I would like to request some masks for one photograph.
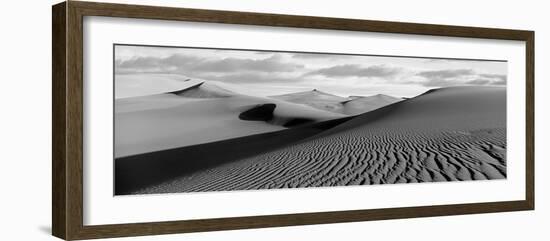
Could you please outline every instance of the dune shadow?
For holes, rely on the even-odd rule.
[[[292,118],[287,118],[283,121],[275,120],[276,118],[274,114],[274,111],[277,105],[272,103],[268,103],[266,104],[261,104],[243,112],[239,115],[239,119],[249,121],[264,121],[270,123],[281,123],[281,125],[287,128],[300,126],[315,123],[315,120],[310,118],[298,118],[300,117]]]
[[[269,104],[262,104],[243,112],[239,115],[239,119],[243,120],[252,121],[268,121],[274,118],[273,110],[274,111],[276,107],[276,105],[272,103],[267,103]]]
[[[315,123],[302,125],[289,129],[208,143],[130,156],[115,158],[115,195],[127,195],[143,188],[209,168],[236,161],[287,146],[295,144],[300,141],[323,132],[350,120],[354,118],[353,116]]]

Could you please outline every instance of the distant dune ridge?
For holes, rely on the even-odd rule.
[[[121,157],[175,148],[256,134],[283,130],[291,126],[308,123],[312,123],[346,117],[346,115],[321,110],[307,106],[269,98],[244,95],[230,91],[213,83],[200,82],[196,83],[191,82],[189,86],[181,90],[155,95],[118,99],[115,103],[115,157]],[[262,121],[247,120],[242,114],[266,103],[275,107],[269,114],[270,118]]]
[[[501,179],[506,178],[506,89],[502,87],[451,87],[432,90],[413,98],[405,99],[385,95],[341,97],[317,90],[267,97],[259,97],[244,95],[209,82],[189,82],[189,86],[178,91],[148,96],[120,99],[115,102],[115,174],[116,194],[192,192],[330,186],[445,181]],[[143,179],[133,187],[131,178]]]
[[[403,99],[381,94],[370,96],[352,96],[345,98],[320,91],[315,88],[311,91],[302,92],[275,96],[270,96],[273,98],[295,103],[307,105],[318,109],[349,115],[355,115],[360,114],[380,108],[387,105],[402,101]]]
[[[210,84],[203,82],[199,82],[201,83],[196,84],[184,89],[172,92],[171,93],[182,97],[193,98],[219,98],[230,97],[236,94],[231,91],[227,90],[218,86]]]
[[[342,103],[343,107],[342,113],[350,115],[356,115],[375,110],[382,107],[398,102],[403,100],[403,99],[381,94],[371,96],[358,96],[351,97],[350,96],[351,100]]]

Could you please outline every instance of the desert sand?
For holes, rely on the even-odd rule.
[[[225,161],[226,155],[232,150],[206,154],[211,161],[204,165],[196,160],[192,171],[179,173],[167,180],[156,179],[145,187],[127,193],[158,193],[191,192],[285,188],[402,183],[499,179],[506,178],[506,89],[502,87],[477,87],[454,87],[435,89],[413,98],[405,100],[347,119],[332,119],[332,124],[303,135],[292,140],[288,139],[271,150],[260,150],[254,155],[255,147],[248,147],[246,155]],[[253,104],[261,108],[253,116],[260,116],[264,113],[269,113],[270,106],[258,106],[256,102],[240,97],[236,102]],[[272,143],[299,128],[284,129],[286,133],[269,138]],[[319,121],[299,127],[312,129],[325,122]],[[174,155],[179,164],[190,160],[184,155]],[[284,128],[264,121],[255,121],[259,125]],[[128,157],[125,161],[138,160],[140,155]],[[212,149],[199,146],[194,147],[206,152]],[[166,115],[178,110],[170,107],[168,113],[160,111]],[[318,116],[308,112],[306,117]],[[245,108],[235,108],[242,113]],[[229,105],[226,109],[232,109],[233,105]],[[162,161],[153,165],[163,165]]]
[[[266,152],[279,149],[320,133],[351,119],[353,117],[346,117],[327,121],[304,125],[278,131],[252,135],[242,137],[171,149],[152,152],[130,156],[117,158],[115,162],[115,171],[116,175],[115,188],[117,194],[130,194],[143,188],[199,171],[237,161]]]
[[[356,115],[368,112],[403,100],[403,99],[387,95],[379,94],[372,96],[351,96],[349,101],[342,103],[343,107],[341,112],[348,115]]]
[[[372,96],[356,96],[342,97],[323,92],[316,89],[311,90],[313,91],[308,91],[275,96],[270,96],[271,98],[283,100],[288,102],[300,104],[327,111],[348,115],[356,115],[371,111],[403,100],[403,99],[387,95],[380,94]]]
[[[319,122],[346,117],[346,115],[317,109],[312,107],[268,98],[244,95],[224,88],[214,82],[198,82],[188,81],[188,86],[180,90],[159,94],[144,96],[116,99],[115,104],[115,157],[122,157],[187,146],[206,143],[257,134],[283,130],[296,125]],[[269,112],[264,111],[269,106],[273,107]],[[256,111],[263,109],[263,113]]]

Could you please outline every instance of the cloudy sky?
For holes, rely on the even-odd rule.
[[[119,45],[115,47],[115,77],[116,95],[120,97],[122,92],[132,90],[134,94],[125,93],[124,96],[140,95],[138,90],[166,84],[166,81],[154,81],[162,76],[176,80],[187,79],[206,80],[222,82],[228,86],[235,86],[252,94],[265,96],[291,93],[316,89],[341,96],[385,94],[400,97],[412,97],[434,88],[469,85],[480,86],[506,86],[507,63],[502,61],[483,61],[419,58],[324,54],[208,49],[132,46]],[[170,84],[170,88],[177,88],[175,84]],[[148,84],[143,82],[149,80]]]

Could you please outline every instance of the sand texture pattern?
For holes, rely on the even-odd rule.
[[[376,110],[359,115],[320,132],[276,149],[237,160],[197,170],[132,192],[133,193],[159,193],[192,192],[311,187],[426,182],[481,180],[506,178],[506,89],[497,87],[451,87],[429,91],[422,95],[395,103]],[[223,153],[217,153],[218,158],[224,158]],[[181,161],[185,162],[185,157],[181,156]]]

